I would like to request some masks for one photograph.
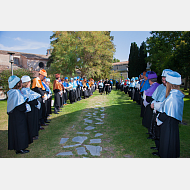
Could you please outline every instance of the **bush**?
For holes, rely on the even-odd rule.
[[[0,75],[0,87],[2,87],[5,94],[9,91],[8,83],[8,79],[11,75],[11,70],[5,70],[1,72]],[[33,72],[25,69],[16,69],[18,70],[14,70],[13,73],[15,75],[20,78],[25,75],[27,75],[31,77],[32,80],[33,76]]]

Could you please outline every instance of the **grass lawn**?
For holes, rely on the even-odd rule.
[[[45,130],[39,131],[39,139],[33,142],[29,147],[30,153],[22,155],[16,155],[14,151],[8,150],[8,138],[7,123],[8,117],[6,113],[6,101],[0,101],[0,109],[1,113],[0,118],[0,157],[7,158],[58,158],[63,156],[56,156],[57,153],[67,151],[72,151],[73,156],[64,156],[69,158],[95,157],[106,158],[125,158],[129,157],[138,158],[157,158],[150,153],[154,152],[150,148],[151,146],[155,146],[154,141],[146,139],[149,135],[145,134],[148,130],[142,126],[142,119],[140,116],[140,106],[134,102],[126,95],[122,92],[113,90],[110,95],[101,95],[96,91],[92,97],[73,104],[69,104],[63,108],[59,115],[52,114],[50,125],[45,127]],[[97,132],[104,134],[98,138],[102,140],[101,144],[91,144],[94,145],[100,145],[102,149],[100,156],[92,156],[87,149],[87,155],[78,155],[75,147],[64,149],[62,144],[59,144],[61,138],[70,138],[64,145],[77,144],[72,142],[72,138],[78,136],[86,136],[89,138],[81,145],[88,145]],[[180,134],[181,158],[190,158],[190,140],[189,136],[190,132],[190,99],[187,95],[184,99],[185,104],[184,109],[183,121],[186,125],[179,125]],[[103,112],[105,114],[103,120],[104,124],[94,124],[97,122],[96,117],[92,117],[93,122],[90,126],[96,127],[94,130],[90,131],[83,130],[87,125],[84,125],[84,119],[89,117],[86,114],[91,113],[92,116],[95,111],[98,118],[101,118]],[[82,131],[91,133],[88,135],[77,135],[76,133]],[[105,111],[101,112],[101,107],[104,107]]]

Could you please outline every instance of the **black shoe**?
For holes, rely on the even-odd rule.
[[[16,151],[16,154],[24,154],[29,152],[29,150],[24,150],[20,149],[22,150]]]
[[[152,139],[152,137],[150,136],[146,139]]]
[[[152,154],[155,156],[159,156],[158,152],[153,152]]]
[[[36,136],[32,138],[34,139],[32,140],[37,140],[38,138],[38,136]]]
[[[40,126],[40,130],[44,130],[46,128],[44,128]]]
[[[158,148],[156,147],[151,147],[150,149],[158,150]]]
[[[54,112],[54,114],[60,114],[58,112]]]

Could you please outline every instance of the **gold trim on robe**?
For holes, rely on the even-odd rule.
[[[61,91],[62,91],[62,85],[56,80],[54,80],[53,86],[53,90],[58,89]]]
[[[38,78],[34,78],[33,81],[32,85],[32,89],[35,88],[35,87],[40,88],[43,90],[45,90],[44,86],[42,84],[41,80],[37,77]]]

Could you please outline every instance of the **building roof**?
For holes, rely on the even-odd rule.
[[[10,52],[16,53],[13,55],[18,56],[20,56],[21,55],[29,59],[48,59],[49,56],[44,55],[40,54],[34,54],[30,53],[18,52],[12,51],[0,50],[0,54],[2,54],[6,55]]]
[[[122,61],[124,62],[120,62],[112,63],[113,67],[115,65],[124,65],[129,63],[129,61]]]

